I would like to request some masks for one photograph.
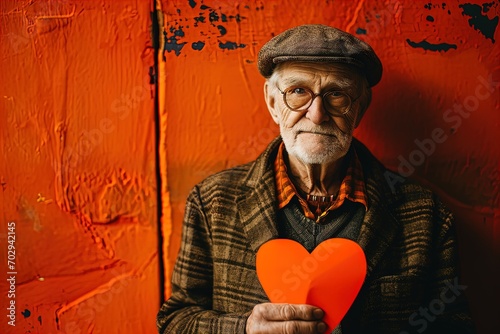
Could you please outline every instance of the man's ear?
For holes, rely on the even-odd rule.
[[[272,93],[272,89],[269,85],[269,81],[266,81],[264,85],[264,95],[268,110],[276,124],[279,124],[278,112],[276,108],[276,102],[274,94]]]

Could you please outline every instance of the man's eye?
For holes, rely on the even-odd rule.
[[[307,94],[307,93],[306,89],[305,89],[301,87],[297,87],[292,89],[288,92],[290,93],[288,94],[301,95]]]
[[[345,96],[344,93],[343,93],[339,91],[330,91],[329,94],[330,95],[333,97],[341,97]]]

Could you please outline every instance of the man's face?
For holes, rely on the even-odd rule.
[[[343,91],[354,100],[360,95],[359,78],[351,71],[337,65],[315,63],[285,62],[276,69],[277,81],[269,80],[265,84],[266,101],[271,115],[280,128],[280,132],[288,154],[294,156],[306,164],[321,164],[335,161],[343,157],[347,152],[352,140],[352,133],[355,127],[359,111],[359,103],[353,101],[349,112],[342,116],[333,116],[326,110],[321,96],[314,98],[309,108],[301,111],[293,111],[284,104],[282,93],[292,87],[300,91],[305,87],[317,95],[332,90]],[[272,86],[278,86],[279,90]]]

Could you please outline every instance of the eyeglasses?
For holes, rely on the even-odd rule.
[[[330,114],[334,116],[342,116],[347,114],[351,109],[352,103],[358,99],[359,97],[352,99],[349,95],[342,91],[332,90],[327,91],[322,94],[316,94],[308,88],[297,86],[292,86],[283,91],[278,86],[278,89],[283,96],[283,100],[286,106],[293,111],[305,111],[312,105],[313,101],[316,97],[321,96],[324,108]]]

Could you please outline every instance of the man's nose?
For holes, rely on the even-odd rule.
[[[305,116],[311,121],[316,124],[321,124],[329,121],[330,117],[327,111],[325,110],[322,98],[321,96],[316,96],[313,100],[313,101],[310,107],[309,107]]]

